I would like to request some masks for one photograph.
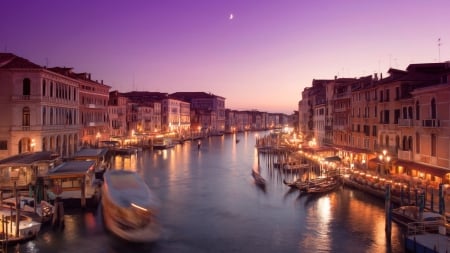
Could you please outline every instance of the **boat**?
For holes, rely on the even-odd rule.
[[[336,189],[340,186],[340,181],[334,178],[329,178],[320,183],[317,183],[314,185],[306,188],[306,192],[309,194],[318,194],[327,193],[332,191]]]
[[[252,173],[251,173],[253,177],[256,184],[263,189],[265,189],[266,183],[265,179],[256,171],[254,170],[252,170]]]
[[[424,224],[433,225],[433,224],[437,225],[441,225],[448,226],[448,224],[445,216],[435,212],[428,211],[424,211],[420,215],[419,207],[412,205],[408,205],[406,206],[401,206],[397,208],[392,209],[391,213],[392,215],[392,220],[397,223],[401,225],[406,226],[411,223],[418,222],[424,222]]]
[[[16,243],[28,240],[34,238],[39,232],[41,227],[41,223],[33,220],[31,217],[23,214],[19,214],[19,220],[18,233],[16,236],[17,229],[16,216],[16,212],[11,209],[3,208],[0,211],[0,223],[5,225],[0,226],[0,231],[1,237],[0,241],[3,243]]]
[[[104,173],[104,182],[102,186],[102,200],[101,200],[104,223],[106,229],[118,237],[130,242],[151,242],[157,240],[160,236],[161,228],[157,219],[156,215],[158,211],[159,201],[142,178],[136,172],[123,170],[110,170]]]
[[[152,144],[153,149],[166,149],[171,148],[175,146],[173,142],[170,138],[158,138],[153,141],[153,146]]]
[[[309,188],[313,187],[324,182],[327,179],[325,178],[317,178],[313,179],[305,181],[297,180],[293,182],[288,182],[285,180],[283,180],[283,183],[292,188],[296,188],[301,191],[305,191]]]
[[[39,202],[36,206],[34,197],[20,196],[18,200],[20,211],[26,214],[32,215],[33,214],[37,214],[41,223],[46,223],[52,220],[54,210],[54,206],[48,202],[43,200]],[[9,208],[16,209],[16,198],[14,197],[3,199],[2,203],[3,207]]]

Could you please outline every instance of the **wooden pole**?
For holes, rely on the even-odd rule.
[[[391,240],[391,216],[391,185],[389,184],[387,184],[385,190],[385,211],[386,217],[385,226],[386,238],[389,243]]]

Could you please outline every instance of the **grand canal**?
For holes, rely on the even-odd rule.
[[[164,230],[162,239],[154,243],[136,245],[119,240],[104,231],[101,216],[99,210],[66,210],[65,220],[66,226],[62,231],[44,227],[36,239],[21,245],[20,252],[106,252],[110,253],[125,252],[315,252],[403,252],[403,243],[400,228],[393,224],[391,243],[387,243],[385,232],[384,202],[352,189],[343,188],[331,193],[317,197],[299,196],[297,192],[293,192],[281,182],[285,176],[267,166],[269,159],[264,155],[258,154],[255,148],[255,132],[232,135],[215,136],[203,140],[199,151],[196,142],[187,142],[168,150],[158,151],[146,150],[130,157],[115,157],[113,167],[136,171],[144,177],[161,202],[159,218]],[[266,192],[262,190],[254,183],[251,173],[252,168],[259,168],[262,176],[267,180]]]

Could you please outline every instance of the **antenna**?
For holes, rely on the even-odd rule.
[[[133,85],[132,84],[133,87],[133,91],[136,91],[135,82],[135,75],[133,71],[133,81],[132,79]]]
[[[440,62],[440,48],[442,44],[441,42],[441,38],[438,38],[438,62]]]

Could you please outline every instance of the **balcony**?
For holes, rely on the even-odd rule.
[[[415,124],[413,124],[413,119],[398,119],[398,126],[401,127],[411,127]]]
[[[398,150],[398,159],[405,160],[412,160],[413,156],[412,155],[412,151]]]
[[[15,101],[27,101],[31,100],[31,96],[29,95],[21,95],[17,96],[12,96],[12,100]]]
[[[87,122],[83,125],[86,127],[93,127],[104,126],[107,124],[104,122],[96,122],[90,121],[88,122]]]
[[[441,127],[440,126],[440,121],[436,119],[425,119],[427,120],[422,120],[422,127],[433,128]]]

